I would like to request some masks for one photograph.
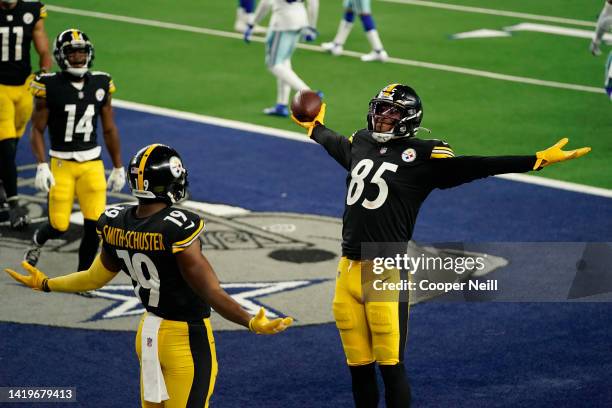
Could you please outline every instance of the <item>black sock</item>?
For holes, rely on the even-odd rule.
[[[387,408],[406,408],[410,407],[411,397],[411,391],[403,362],[396,365],[381,365],[379,366],[385,386],[385,399]]]
[[[36,231],[34,235],[33,240],[36,245],[42,246],[50,239],[59,238],[64,232],[54,229],[48,222]]]
[[[12,138],[0,141],[0,178],[2,181],[8,199],[17,195],[17,170],[15,161],[18,138]]]
[[[78,270],[80,271],[89,269],[94,260],[98,250],[99,240],[96,230],[97,221],[85,219],[83,227],[83,235],[79,249],[79,261]]]
[[[356,408],[375,408],[378,406],[379,396],[377,382],[376,378],[375,363],[370,363],[370,364],[358,366],[349,366],[352,379],[352,388],[355,405]]]

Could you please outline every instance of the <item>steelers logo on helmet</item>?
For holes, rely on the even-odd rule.
[[[88,72],[92,65],[95,55],[94,48],[87,35],[83,32],[75,28],[71,28],[64,31],[56,37],[54,44],[53,56],[58,66],[65,72],[76,77],[81,78]]]
[[[421,101],[419,97],[411,87],[401,84],[390,84],[382,89],[370,102],[367,118],[368,128],[372,133],[373,138],[379,142],[383,143],[395,138],[415,136],[414,135],[422,120],[423,112]]]
[[[159,144],[152,144],[139,150],[130,161],[129,183],[132,190],[132,194],[140,200],[160,201],[170,204],[178,202],[186,198],[187,194],[187,172],[177,151],[167,145]]]

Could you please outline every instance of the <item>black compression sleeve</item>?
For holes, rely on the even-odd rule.
[[[313,130],[311,138],[324,147],[329,154],[341,165],[348,170],[350,169],[351,155],[351,142],[346,138],[338,134],[322,125],[317,125]]]
[[[438,188],[449,188],[478,179],[499,174],[512,173],[524,173],[532,170],[536,160],[536,156],[497,156],[491,157],[469,156],[463,156],[454,158],[440,159],[433,159],[429,162],[431,166],[432,176],[434,186]]]

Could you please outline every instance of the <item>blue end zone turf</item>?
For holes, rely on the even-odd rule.
[[[458,304],[428,303],[412,308],[406,360],[417,407],[517,407],[591,407],[612,405],[612,308],[610,303],[484,303]],[[258,211],[281,211],[342,216],[346,174],[319,146],[257,134],[116,108],[125,164],[138,148],[154,142],[168,143],[179,150],[189,171],[192,195],[195,200],[235,205]],[[451,190],[434,192],[423,207],[414,237],[425,242],[472,241],[612,241],[612,200],[599,197],[492,178]],[[242,332],[216,332],[220,371],[212,406],[227,407],[351,407],[350,379],[334,324],[293,328],[282,335],[262,338]],[[138,405],[138,368],[133,333],[82,330],[4,323],[0,325],[0,385],[76,386],[80,407],[130,407]],[[27,140],[20,142],[19,164],[33,163]]]

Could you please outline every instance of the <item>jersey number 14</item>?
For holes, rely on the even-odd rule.
[[[89,104],[81,118],[75,126],[77,105],[75,104],[66,104],[64,110],[68,113],[66,123],[65,142],[72,142],[74,133],[78,133],[83,134],[83,142],[89,142],[93,131],[93,127],[92,120],[95,113],[95,109],[93,104]]]

